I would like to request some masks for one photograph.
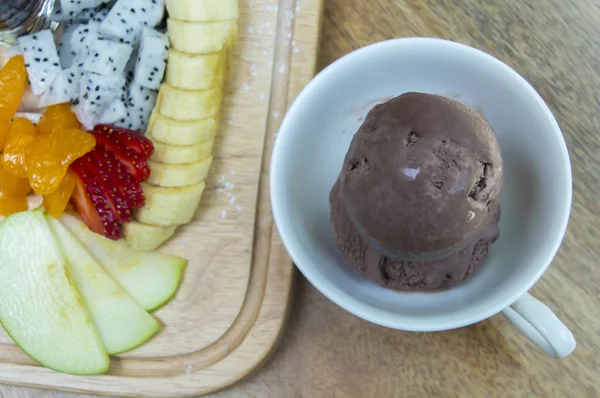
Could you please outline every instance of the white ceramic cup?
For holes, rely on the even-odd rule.
[[[462,327],[485,319],[502,311],[513,324],[550,355],[564,358],[575,349],[575,341],[570,331],[546,306],[526,293],[548,268],[560,245],[569,219],[572,191],[571,167],[566,145],[557,122],[540,96],[518,73],[494,57],[473,48],[444,40],[424,38],[402,38],[370,45],[345,56],[327,67],[310,82],[296,99],[284,119],[276,140],[270,168],[271,199],[274,217],[281,237],[293,261],[308,280],[327,297],[348,311],[368,321],[391,328],[410,331],[436,331]],[[374,104],[410,91],[434,93],[455,98],[479,111],[492,126],[502,149],[505,171],[505,186],[501,201],[500,239],[492,246],[488,259],[474,275],[458,287],[438,293],[402,293],[383,288],[365,279],[348,264],[337,249],[330,221],[329,192],[339,173],[351,139],[369,110]]]

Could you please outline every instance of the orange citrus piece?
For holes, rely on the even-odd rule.
[[[94,149],[96,141],[92,134],[76,129],[68,129],[66,130],[58,130],[51,134],[47,135],[39,135],[35,138],[35,142],[27,148],[25,159],[25,166],[30,184],[35,193],[42,195],[48,195],[55,192],[59,187],[71,163]]]
[[[77,183],[77,177],[72,172],[68,171],[62,181],[58,189],[53,193],[43,197],[43,205],[46,212],[48,214],[55,218],[60,217],[64,212]]]
[[[12,214],[28,210],[28,204],[26,196],[16,197],[0,194],[0,215],[8,217]]]
[[[1,175],[0,180],[0,192],[5,195],[12,196],[25,196],[29,193],[31,189],[28,178],[21,178],[16,176],[11,172],[5,169],[0,171]]]
[[[71,106],[67,103],[62,103],[64,104],[53,105],[47,108],[37,126],[40,134],[44,135],[53,133],[61,129],[80,129],[80,124],[75,115],[71,110]]]
[[[10,126],[9,133],[7,138],[3,156],[2,158],[5,168],[18,177],[26,178],[27,174],[25,168],[25,155],[28,147],[34,142],[37,135],[37,130],[35,126],[30,120],[23,118],[15,118]]]
[[[5,66],[0,71],[0,151],[4,148],[9,130],[10,122],[16,112],[21,101],[27,80],[27,74],[24,59],[22,55],[18,55],[9,59]]]
[[[25,181],[27,184],[26,189],[23,184],[23,180],[16,177],[2,166],[2,162],[0,162],[0,185],[1,189],[0,196],[0,215],[4,216],[8,216],[14,213],[27,210],[28,206],[26,195],[30,189],[27,178]]]

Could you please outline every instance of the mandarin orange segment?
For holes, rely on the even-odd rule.
[[[29,181],[34,192],[40,195],[48,195],[55,192],[59,187],[66,173],[69,166],[73,161],[94,149],[96,141],[93,135],[78,129],[68,129],[66,130],[58,130],[51,134],[37,136],[34,144],[28,147],[26,155],[26,168]]]
[[[77,183],[77,177],[72,172],[68,171],[62,181],[58,189],[53,193],[43,197],[43,205],[46,212],[48,214],[55,218],[59,218],[64,212]]]
[[[9,130],[10,121],[16,112],[21,101],[27,80],[27,74],[24,59],[22,55],[18,55],[9,59],[5,66],[0,71],[0,151],[4,148]]]
[[[53,105],[47,108],[37,126],[40,134],[44,135],[53,133],[61,129],[79,129],[80,125],[74,113],[72,112],[70,104],[64,102],[63,104]]]
[[[18,196],[18,197],[27,195],[31,189],[28,178],[21,178],[16,176],[11,172],[7,170],[2,166],[2,162],[0,162],[0,192],[5,195],[12,196]]]
[[[8,217],[13,214],[29,210],[29,204],[26,195],[18,196],[11,196],[0,193],[0,216]]]
[[[4,194],[0,194],[0,215],[8,217],[12,214],[28,210],[28,204],[27,199],[25,195],[17,197],[9,196]]]
[[[1,189],[0,196],[0,215],[4,216],[8,216],[14,213],[27,210],[28,206],[26,195],[30,189],[27,178],[25,180],[27,187],[25,188],[23,184],[23,180],[16,177],[2,166],[2,162],[0,162],[0,185]]]
[[[25,168],[25,155],[28,147],[34,142],[37,135],[37,130],[35,126],[30,120],[23,118],[15,118],[11,124],[2,159],[5,167],[8,170],[18,177],[26,178],[27,174]]]

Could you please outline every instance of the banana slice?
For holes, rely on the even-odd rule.
[[[187,224],[192,220],[202,196],[205,186],[204,181],[196,184],[180,187],[161,187],[145,183],[141,183],[146,199],[144,207],[135,211],[135,216],[138,221],[142,223],[160,226],[171,226]]]
[[[166,75],[166,83],[173,87],[189,90],[203,90],[211,88],[220,88],[224,86],[225,82],[227,62],[225,52],[198,55],[183,53],[171,48],[168,55],[168,63]]]
[[[214,145],[214,139],[210,139],[193,145],[171,145],[158,141],[150,134],[146,136],[153,141],[154,151],[150,159],[153,161],[168,164],[183,164],[196,162],[210,156]]]
[[[205,21],[219,21],[235,19],[239,18],[238,0],[166,0],[166,6],[170,17],[178,20],[207,22]]]
[[[160,90],[162,93],[161,102],[159,110],[160,114],[180,121],[200,120],[215,117],[219,114],[223,96],[223,90],[219,88],[197,91],[182,90],[171,86],[167,84],[163,84]]]
[[[130,222],[122,225],[122,231],[127,242],[131,248],[140,251],[151,251],[159,247],[171,237],[175,232],[178,226],[167,226],[167,227],[145,224],[134,220]]]
[[[202,120],[192,121],[180,121],[161,115],[155,108],[149,122],[148,135],[153,139],[166,144],[182,146],[189,145],[194,145],[214,138],[217,132],[218,126],[218,122],[216,118],[210,118]]]
[[[169,18],[167,22],[168,33],[172,47],[179,51],[194,54],[205,54],[218,52],[230,49],[233,44],[237,41],[237,20],[220,21],[212,22],[188,22]]]
[[[211,156],[202,160],[193,163],[183,164],[171,164],[161,163],[150,160],[147,160],[151,170],[151,174],[147,181],[148,183],[163,187],[180,187],[195,184],[205,180],[209,169],[212,163],[213,157]]]

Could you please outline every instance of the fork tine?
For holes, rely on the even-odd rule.
[[[0,45],[10,46],[16,43],[16,38],[23,34],[27,34],[50,28],[56,28],[56,24],[53,24],[51,19],[54,9],[56,0],[0,0]]]
[[[39,5],[39,1],[28,1],[28,2],[21,0],[8,0],[8,3],[4,0],[0,6],[0,23],[6,26],[10,29],[15,28],[32,14]]]

